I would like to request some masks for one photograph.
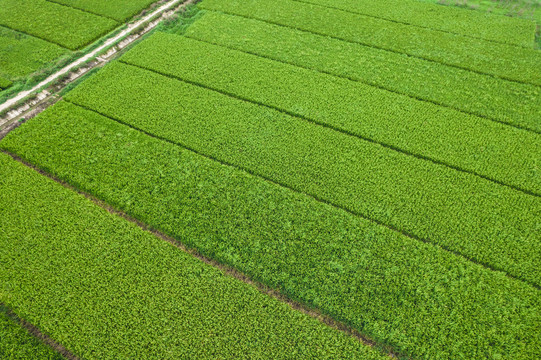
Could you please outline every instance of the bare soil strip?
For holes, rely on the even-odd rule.
[[[8,309],[6,313],[8,317],[9,317],[17,323],[24,328],[32,335],[37,338],[42,342],[49,346],[69,360],[79,360],[79,358],[73,354],[62,345],[58,343],[50,337],[42,332],[34,325],[21,318],[15,313],[9,307],[4,304],[0,302],[0,306]]]
[[[235,269],[202,255],[195,249],[189,248],[179,241],[159,231],[115,208],[103,201],[85,192],[78,189],[43,170],[36,166],[29,163],[18,156],[4,150],[0,150],[22,164],[32,169],[67,188],[85,197],[110,213],[120,217],[135,224],[143,230],[151,233],[162,240],[167,242],[179,249],[195,257],[201,261],[220,270],[227,276],[233,277],[256,288],[262,293],[289,305],[294,310],[299,311],[319,321],[334,329],[342,332],[354,338],[368,346],[377,346],[376,342],[365,336],[355,329],[345,324],[335,320],[331,317],[321,313],[318,309],[311,308],[301,303],[289,299],[278,291],[252,279],[245,274]],[[391,359],[404,358],[404,356],[395,352],[386,345],[383,349]],[[67,359],[77,359],[75,356]]]

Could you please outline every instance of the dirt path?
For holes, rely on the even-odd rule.
[[[0,105],[0,113],[10,109],[29,96],[35,93],[49,84],[65,75],[91,59],[95,57],[106,49],[122,41],[122,39],[129,35],[137,29],[171,9],[176,5],[182,4],[187,5],[193,2],[193,0],[171,0],[166,3],[140,20],[134,23],[128,24],[127,28],[112,38],[108,39],[105,43],[84,56],[66,66],[50,76],[31,89],[21,92],[14,97],[7,100],[7,101]],[[153,27],[154,27],[159,23],[155,23]]]

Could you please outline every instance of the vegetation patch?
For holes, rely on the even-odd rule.
[[[513,82],[397,53],[352,43],[251,19],[215,12],[203,11],[199,20],[189,27],[185,35],[192,38],[299,66],[358,81],[431,102],[541,133],[541,123],[539,119],[541,111],[541,89],[537,86]]]
[[[528,48],[517,47],[413,26],[323,7],[291,0],[205,0],[198,5],[203,9],[219,11],[265,21],[339,39],[405,54],[514,81],[537,85],[541,85],[541,73],[538,69],[541,59],[541,52]]]
[[[396,351],[428,359],[465,358],[490,358],[529,359],[539,352],[538,326],[541,312],[539,290],[499,272],[489,270],[435,246],[418,241],[329,205],[169,143],[154,138],[80,107],[62,102],[7,136],[0,144],[49,172],[125,211],[139,220],[176,238],[205,255],[232,266],[292,298],[317,307],[327,314],[356,328],[379,343],[392,346]],[[103,287],[104,277],[111,280],[111,298],[125,287],[117,279],[128,278],[130,287],[137,283],[131,276],[108,277],[99,262],[109,260],[109,250],[101,242],[124,238],[90,231],[81,210],[68,210],[69,218],[78,217],[73,226],[81,223],[83,235],[73,243],[85,245],[84,252],[79,247],[72,253],[84,257],[84,266],[72,266],[62,258],[61,275],[72,270],[75,281],[94,279]],[[140,247],[149,241],[130,235],[110,258],[124,272],[124,256],[139,262],[131,273],[160,274],[151,262],[170,257],[171,249],[139,260]],[[126,296],[130,301],[119,307],[107,307],[116,323],[124,321],[125,316],[114,316],[119,309],[132,309],[138,316],[145,315],[145,322],[161,317],[153,306],[141,310],[137,304],[142,295]],[[140,280],[145,284],[155,284],[157,295],[183,281],[184,275],[176,273],[175,261],[164,260],[167,275],[157,281]],[[88,311],[59,317],[79,319],[84,326],[95,326],[87,317],[96,312]],[[198,292],[187,289],[187,306],[199,306]],[[32,252],[42,264],[43,256],[55,254],[36,247]],[[98,304],[94,292],[89,291],[90,302],[81,297],[81,303]],[[210,299],[230,298],[225,287],[220,297],[205,296]],[[53,221],[59,217],[43,213],[43,219]],[[109,336],[126,336],[123,331],[114,331]],[[33,184],[33,180],[18,180],[16,184]],[[79,272],[88,270],[92,277],[80,276]],[[0,197],[19,193],[2,191]],[[189,324],[198,328],[205,326],[194,321]],[[20,274],[35,279],[27,270]],[[291,328],[280,336],[296,333]],[[113,228],[121,232],[119,224],[114,222]],[[29,244],[43,244],[41,235],[38,241]],[[34,291],[51,287],[33,287]],[[154,300],[144,304],[162,304]],[[124,349],[131,350],[136,342]],[[87,246],[98,251],[86,251]],[[162,247],[153,243],[152,249]],[[16,231],[27,226],[18,225]]]
[[[79,357],[86,359],[116,359],[123,358],[168,359],[265,358],[288,359],[292,356],[310,359],[358,359],[381,360],[388,358],[376,350],[293,309],[288,305],[271,298],[249,285],[229,276],[119,217],[112,215],[85,198],[13,160],[5,154],[0,154],[0,165],[4,174],[0,179],[0,222],[2,251],[0,255],[0,300],[10,305],[23,317],[59,341]],[[0,347],[9,341],[24,344],[18,329],[15,338],[1,336]],[[25,348],[17,346],[15,354],[24,353]],[[12,330],[1,333],[10,336]]]

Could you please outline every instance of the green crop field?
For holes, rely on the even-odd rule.
[[[59,61],[84,48],[119,26],[127,20],[152,4],[156,0],[131,0],[119,2],[104,1],[98,2],[79,1],[23,0],[0,0],[0,78],[0,90],[5,89],[17,82],[24,84],[29,76],[33,74],[53,69]]]
[[[111,18],[117,21],[124,21],[135,15],[152,4],[156,2],[156,0],[137,0],[121,1],[99,0],[47,0],[60,4],[83,10],[92,13],[102,16]]]
[[[534,49],[535,23],[530,19],[415,0],[205,0],[163,24],[128,51],[60,97],[58,102],[0,139],[0,326],[0,358],[16,359],[33,354],[44,359],[62,356],[20,327],[25,320],[79,359],[455,359],[528,360],[541,358],[541,50]],[[118,22],[129,18],[150,1],[119,2],[50,0],[46,4]],[[4,30],[15,46],[40,47],[40,41],[20,29]],[[40,66],[38,55],[19,67]]]

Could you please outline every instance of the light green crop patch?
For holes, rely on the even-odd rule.
[[[323,7],[291,0],[205,0],[197,5],[203,9],[219,11],[265,21],[348,41],[406,54],[510,80],[537,85],[541,85],[541,72],[538,67],[541,62],[541,52],[535,50],[503,44],[432,30]]]
[[[489,40],[515,45],[532,48],[535,34],[535,23],[528,20],[465,10],[460,8],[442,7],[435,4],[423,3],[417,0],[381,0],[377,1],[365,0],[298,0],[303,2],[330,7],[408,24]]]
[[[40,38],[71,50],[76,50],[81,48],[109,32],[119,25],[116,21],[43,0],[0,0],[0,25]]]
[[[293,309],[288,305],[268,297],[252,287],[223,273],[120,218],[110,214],[90,201],[0,153],[0,205],[0,288],[0,299],[15,309],[19,315],[34,324],[79,357],[86,359],[223,359],[256,358],[357,359],[381,360],[388,358],[372,348]]]
[[[41,342],[30,334],[23,327],[7,314],[7,310],[4,306],[0,305],[0,359],[19,360],[37,359],[48,360],[59,360],[64,359],[60,354],[56,353],[53,349]],[[0,164],[5,165],[0,160]]]
[[[439,248],[410,238],[311,198],[147,135],[75,105],[61,102],[11,133],[0,144],[63,180],[91,193],[156,229],[160,229],[211,258],[230,265],[290,297],[306,303],[356,328],[379,343],[389,345],[398,352],[422,359],[472,358],[529,359],[539,357],[538,325],[541,320],[541,301],[538,290],[500,272],[491,271]],[[123,239],[97,227],[104,220],[76,214],[87,213],[77,209],[68,209],[68,223],[75,217],[84,231],[77,241],[61,241],[76,250],[32,248],[37,260],[30,263],[41,264],[44,256],[57,254],[60,274],[73,273],[74,285],[84,289],[87,282],[100,281],[100,296],[89,290],[80,301],[91,305],[70,318],[95,319],[119,317],[137,328],[126,335],[124,330],[111,332],[112,340],[147,329],[156,330],[150,312],[160,317],[155,306],[142,307],[138,301],[143,293],[126,289],[127,284],[155,284],[155,295],[183,280],[185,276],[177,276],[175,262],[183,263],[166,256],[163,267],[149,266],[150,259],[161,263],[164,253],[153,241],[148,247],[160,249],[148,256],[144,244],[152,240],[132,235],[125,241],[111,243],[112,239]],[[176,307],[177,297],[164,294],[171,302],[154,298],[145,304],[157,304],[169,312],[180,310],[191,315],[189,302]],[[38,220],[24,210],[28,223],[15,222],[14,234]],[[21,194],[13,198],[12,202],[39,201],[41,196]],[[228,108],[209,97],[210,108],[218,115]],[[59,210],[53,217],[44,211],[42,221],[61,221],[65,214]],[[130,88],[118,82],[123,91],[137,91],[139,83],[150,84],[140,77]],[[148,124],[160,126],[150,107],[146,108]],[[187,299],[196,304],[200,293],[189,288]],[[176,120],[162,127],[182,131],[177,113]],[[133,117],[146,111],[133,101]],[[20,187],[35,183],[33,179],[15,180]],[[178,102],[189,108],[197,105],[177,96]],[[229,146],[221,137],[205,143]],[[267,147],[275,146],[272,133],[266,133]],[[115,221],[111,226],[117,235],[124,228]],[[267,119],[280,121],[280,117],[266,110]],[[105,294],[121,299],[118,308]],[[148,271],[159,278],[136,277]],[[126,352],[139,343],[127,340]],[[219,286],[220,297],[205,293],[207,299],[224,298]],[[64,208],[65,199],[58,204],[44,209]],[[133,267],[121,254],[129,258],[137,254]],[[287,164],[279,171],[282,175],[292,171]],[[60,278],[58,288],[64,292],[66,281]],[[290,329],[283,334],[293,336],[296,328],[289,324]],[[237,147],[236,154],[246,152],[250,147]],[[250,123],[255,125],[266,118],[254,118]],[[30,241],[28,246],[43,243],[41,234],[40,241]],[[141,97],[155,93],[146,88]],[[45,210],[30,203],[36,212]],[[228,130],[233,135],[239,131],[235,127]],[[69,297],[60,304],[72,304]],[[0,197],[15,193],[2,191]],[[106,315],[95,308],[113,312]],[[265,334],[260,340],[271,343]],[[251,108],[254,116],[261,110]],[[118,250],[108,251],[113,244]],[[215,122],[206,125],[211,130]],[[193,320],[189,326],[199,326]],[[137,315],[126,316],[131,311]]]
[[[541,87],[513,82],[409,56],[358,44],[352,43],[247,18],[202,10],[199,20],[188,28],[186,36],[208,42],[331,74],[363,82],[372,85],[431,102],[541,133]]]
[[[514,128],[488,120],[356,82],[308,70],[202,42],[167,34],[156,34],[124,56],[122,61],[208,87],[246,100],[280,109],[345,132],[373,140],[399,150],[421,156],[490,178],[526,191],[541,194],[541,172],[539,166],[541,147],[541,135]]]
[[[69,53],[69,51],[61,47],[43,40],[2,27],[0,27],[0,74],[12,79],[25,76],[37,71],[45,66],[50,65],[58,58]]]
[[[69,6],[78,9],[80,9],[99,15],[112,18],[120,22],[127,20],[157,1],[158,0],[126,0],[122,1],[100,0],[48,0],[50,1]]]

